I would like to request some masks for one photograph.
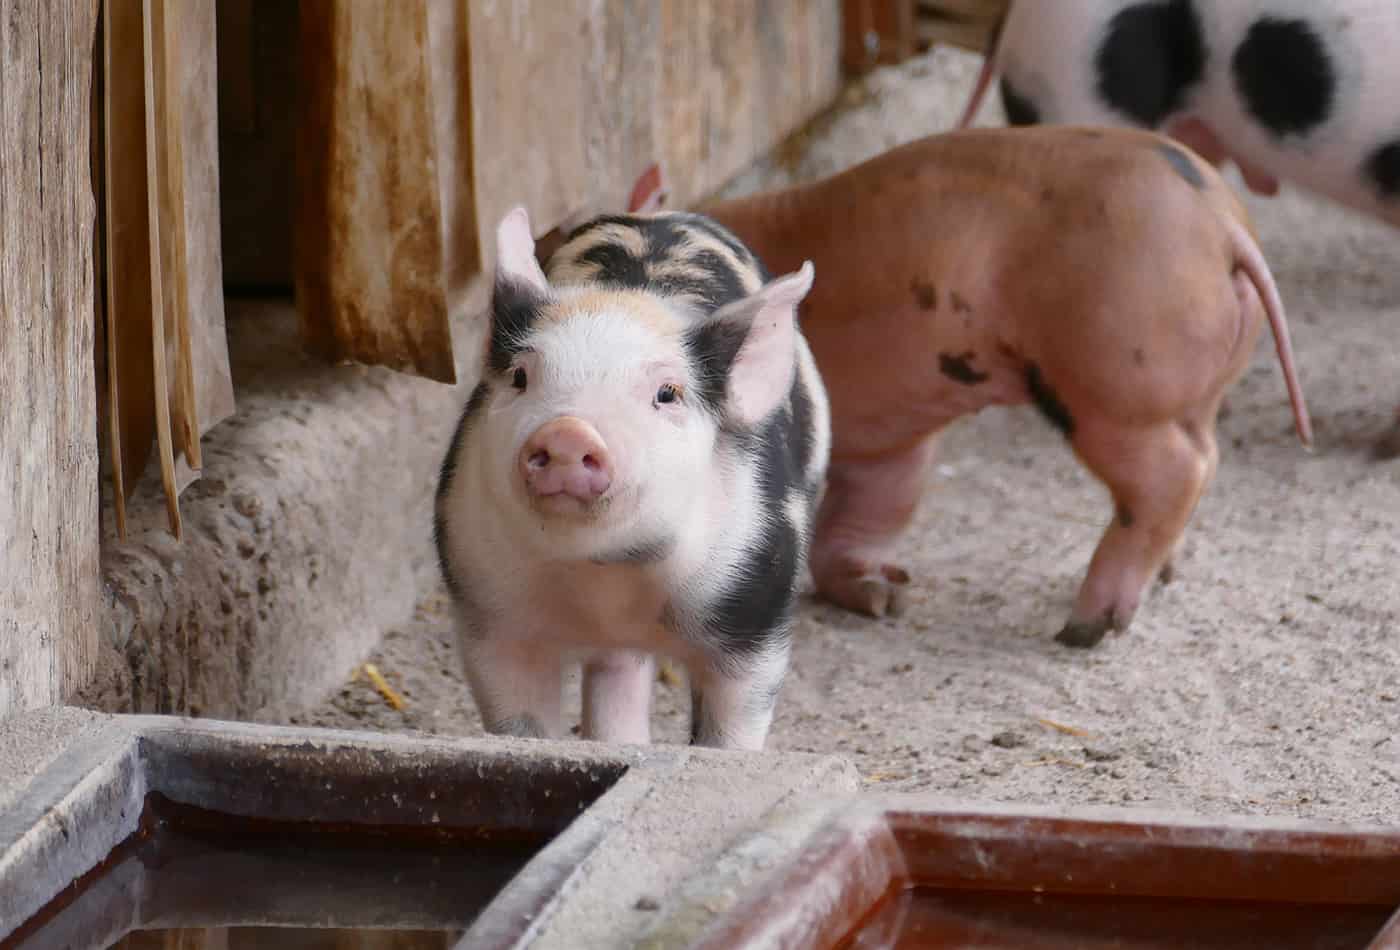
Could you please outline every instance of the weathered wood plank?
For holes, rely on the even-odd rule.
[[[463,300],[482,265],[477,228],[472,143],[472,104],[467,5],[461,0],[429,0],[429,62],[443,232],[444,284],[449,303]]]
[[[661,35],[667,40],[658,83],[656,136],[676,204],[688,204],[715,191],[746,166],[791,133],[836,96],[841,78],[838,55],[843,11],[837,1],[817,3],[806,0],[773,0],[757,5],[737,0],[663,0]]]
[[[608,174],[608,169],[589,167],[584,128],[590,117],[584,79],[592,52],[585,40],[590,5],[549,0],[514,0],[508,3],[472,0],[468,3],[475,186],[479,245],[493,250],[496,223],[513,205],[524,204],[538,236],[581,209],[589,197],[593,177]]]
[[[297,146],[299,193],[295,245],[295,286],[304,339],[310,350],[332,361],[353,360],[378,364],[445,382],[456,382],[444,281],[443,227],[431,77],[428,65],[428,3],[424,0],[395,3],[357,3],[346,0],[303,0],[300,6],[300,95]]]
[[[186,383],[191,389],[196,422],[194,449],[198,449],[198,438],[235,412],[225,319],[220,226],[220,184],[215,0],[178,0],[166,8],[179,13],[178,20],[167,18],[166,48],[173,51],[176,67],[168,91],[179,135],[168,147],[177,148],[182,161],[175,169],[182,177],[183,240],[177,249],[184,254],[185,292],[182,300],[188,332]],[[199,467],[197,451],[189,456],[191,465]]]
[[[538,236],[585,211],[622,207],[635,180],[648,165],[660,159],[666,170],[673,205],[684,206],[710,193],[830,102],[839,88],[840,0],[767,0],[756,5],[748,0],[624,0],[592,5],[521,1],[506,4],[474,0],[469,4],[472,59],[474,143],[479,233],[488,248],[497,219],[513,204],[526,204]]]
[[[162,214],[163,205],[168,207],[168,199],[162,193],[169,178],[166,150],[162,148],[158,124],[165,120],[156,91],[164,84],[163,0],[142,0],[142,21],[144,64],[144,105],[147,133],[145,138],[147,207],[150,251],[150,284],[156,445],[170,528],[177,540],[183,535],[178,499],[181,486],[177,484],[171,391],[175,384],[176,361],[171,350],[178,332],[165,297],[171,293],[172,267],[167,257],[170,242],[162,240],[162,233],[168,233],[169,221]]]
[[[97,0],[5,0],[0,9],[0,579],[0,715],[62,700],[91,675],[97,644],[95,617],[98,579],[96,401],[93,356],[94,325],[93,204],[89,156],[90,104]]]
[[[124,508],[149,457],[155,437],[155,380],[153,362],[150,239],[146,171],[146,130],[143,6],[134,2],[105,3],[104,8],[104,138],[105,325],[107,353],[108,431],[119,530],[124,534]]]

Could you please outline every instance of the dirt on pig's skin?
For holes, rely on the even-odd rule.
[[[1052,642],[1109,511],[1106,491],[1075,461],[1062,438],[1029,408],[990,409],[955,424],[945,436],[918,519],[901,552],[915,574],[909,606],[900,619],[871,621],[804,598],[790,671],[781,694],[768,748],[843,754],[854,760],[873,789],[934,791],[967,799],[1061,805],[1112,803],[1221,815],[1250,813],[1400,823],[1400,461],[1375,462],[1369,453],[1400,402],[1400,233],[1287,189],[1277,200],[1247,198],[1284,300],[1318,440],[1312,456],[1298,448],[1270,342],[1262,342],[1221,419],[1221,471],[1190,524],[1173,583],[1150,591],[1130,631],[1088,651],[1072,651]],[[976,73],[977,57],[941,49],[865,78],[862,89],[808,129],[802,155],[760,165],[731,185],[730,194],[832,173],[900,142],[951,127]],[[294,717],[312,725],[479,735],[480,723],[460,673],[445,592],[427,593],[413,619],[389,633],[371,658],[406,704],[395,712],[364,676]],[[657,682],[653,728],[656,741],[684,743],[688,728],[688,689]],[[577,719],[577,679],[566,694]]]

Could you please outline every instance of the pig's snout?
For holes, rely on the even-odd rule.
[[[604,495],[612,483],[612,464],[607,447],[598,431],[587,422],[575,417],[563,416],[544,424],[531,435],[522,448],[519,457],[519,468],[528,492],[536,499],[590,504]]]

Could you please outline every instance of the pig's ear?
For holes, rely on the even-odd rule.
[[[498,286],[504,282],[512,282],[534,290],[541,294],[548,294],[548,283],[535,255],[535,243],[532,235],[528,214],[524,207],[516,206],[503,217],[497,227],[497,250],[495,282]]]
[[[781,404],[790,391],[795,370],[797,330],[797,307],[813,286],[814,268],[809,260],[797,271],[772,281],[751,296],[720,308],[691,335],[702,377],[710,377],[701,387],[710,391],[712,399],[722,402],[724,412],[744,426],[753,426],[762,420]]]

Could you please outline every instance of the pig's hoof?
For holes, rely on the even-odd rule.
[[[875,618],[901,615],[906,605],[906,591],[911,578],[907,571],[895,565],[885,564],[876,571],[861,567],[832,580],[823,587],[822,593],[829,600],[843,608]]]
[[[1068,621],[1054,639],[1059,643],[1074,648],[1087,649],[1098,645],[1113,626],[1109,618],[1087,622]]]
[[[1371,455],[1373,461],[1390,461],[1400,457],[1400,422],[1397,422],[1373,445]]]

